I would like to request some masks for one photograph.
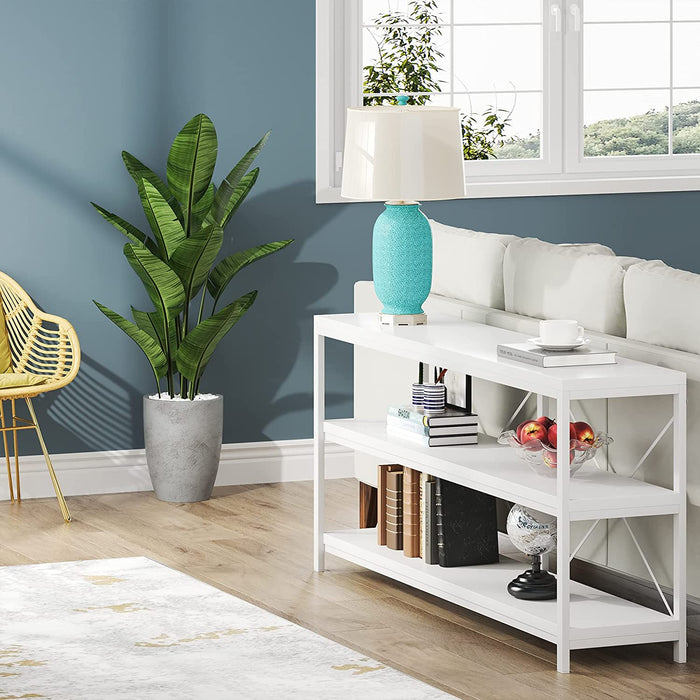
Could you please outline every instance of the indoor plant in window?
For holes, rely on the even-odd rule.
[[[99,213],[130,240],[124,247],[125,257],[142,282],[154,308],[146,312],[132,307],[133,322],[95,301],[98,309],[137,344],[151,364],[156,383],[156,394],[144,397],[144,428],[147,461],[156,496],[161,500],[183,502],[206,500],[210,496],[218,468],[222,440],[223,396],[198,393],[202,375],[219,341],[237,323],[254,302],[258,291],[250,291],[217,311],[221,299],[234,275],[246,266],[290,244],[291,240],[272,242],[230,255],[216,263],[223,241],[223,231],[257,180],[259,168],[249,169],[268,138],[269,132],[247,152],[216,189],[211,181],[217,157],[217,136],[212,121],[201,113],[190,120],[177,135],[168,154],[166,183],[130,153],[121,153],[128,172],[135,181],[152,236],[141,231],[122,218],[93,203]]]

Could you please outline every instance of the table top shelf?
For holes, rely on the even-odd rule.
[[[341,445],[373,455],[386,462],[397,462],[448,480],[555,515],[559,514],[556,478],[550,478],[536,474],[512,448],[500,445],[491,437],[480,435],[478,445],[427,447],[387,434],[385,423],[378,421],[364,421],[352,419],[324,421],[324,431],[327,438]],[[632,478],[617,475],[586,464],[570,481],[569,517],[571,521],[678,513],[682,497],[674,491]]]
[[[523,343],[529,338],[521,333],[438,314],[431,314],[427,325],[407,327],[381,325],[375,312],[347,314],[315,316],[315,331],[324,336],[382,352],[441,366],[487,380],[556,398],[565,392],[570,399],[602,398],[620,396],[646,396],[678,393],[685,384],[685,373],[619,357],[616,364],[554,368],[538,368],[497,357],[497,345],[505,343]]]

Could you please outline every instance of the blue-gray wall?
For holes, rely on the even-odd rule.
[[[294,246],[240,273],[233,291],[239,294],[254,288],[261,290],[254,309],[226,339],[211,364],[203,388],[227,396],[225,442],[308,437],[311,433],[311,315],[351,310],[353,282],[370,278],[371,230],[379,205],[315,205],[314,200],[314,0],[5,0],[0,5],[0,189],[3,207],[3,253],[0,267],[24,285],[42,308],[69,318],[77,329],[84,353],[83,369],[71,387],[39,401],[50,448],[55,452],[141,447],[140,395],[151,390],[150,372],[140,352],[93,307],[93,298],[125,313],[130,304],[145,306],[146,296],[121,254],[123,239],[90,208],[90,199],[138,224],[143,220],[135,188],[119,159],[125,148],[161,173],[173,135],[194,113],[206,112],[219,131],[219,178],[269,128],[274,133],[259,161],[262,171],[257,186],[227,231],[225,252],[280,238],[296,238]],[[618,253],[665,260],[672,265],[700,272],[699,193],[532,198],[430,203],[423,211],[445,222],[477,229],[537,236],[550,241],[598,241],[611,245]],[[351,357],[346,347],[328,348],[331,415],[350,413]]]

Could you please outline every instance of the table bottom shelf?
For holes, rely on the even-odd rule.
[[[325,552],[373,571],[554,643],[558,643],[557,624],[557,601],[527,601],[514,598],[507,591],[507,584],[528,566],[509,558],[502,553],[498,564],[449,568],[426,564],[419,558],[407,558],[402,551],[396,551],[377,545],[376,528],[324,533]],[[679,640],[681,622],[667,615],[573,581],[570,585],[570,649]]]

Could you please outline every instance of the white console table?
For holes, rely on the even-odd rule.
[[[431,315],[427,326],[381,327],[376,314],[316,315],[314,327],[314,412],[315,466],[314,563],[316,572],[325,569],[325,553],[332,554],[557,644],[557,671],[568,673],[570,649],[669,641],[674,643],[674,661],[686,661],[685,559],[686,555],[686,378],[684,373],[621,358],[613,365],[543,369],[497,359],[496,348],[499,343],[524,342],[525,335],[447,316]],[[558,469],[556,479],[535,475],[513,450],[484,435],[477,446],[426,448],[386,435],[385,423],[354,420],[325,420],[325,381],[324,350],[326,337],[452,370],[535,393],[541,408],[545,397],[555,400],[557,424],[568,425],[571,400],[673,395],[673,490],[585,465],[573,478],[567,469]],[[376,456],[379,462],[397,462],[431,474],[556,516],[558,524],[557,567],[557,600],[531,601],[516,599],[508,594],[506,584],[523,570],[523,563],[502,556],[497,564],[446,569],[377,545],[375,529],[324,532],[324,447],[325,439]],[[570,561],[579,549],[570,542],[570,522],[637,517],[665,514],[673,516],[673,605],[667,615],[570,580]],[[568,464],[568,443],[560,441],[557,464]]]

